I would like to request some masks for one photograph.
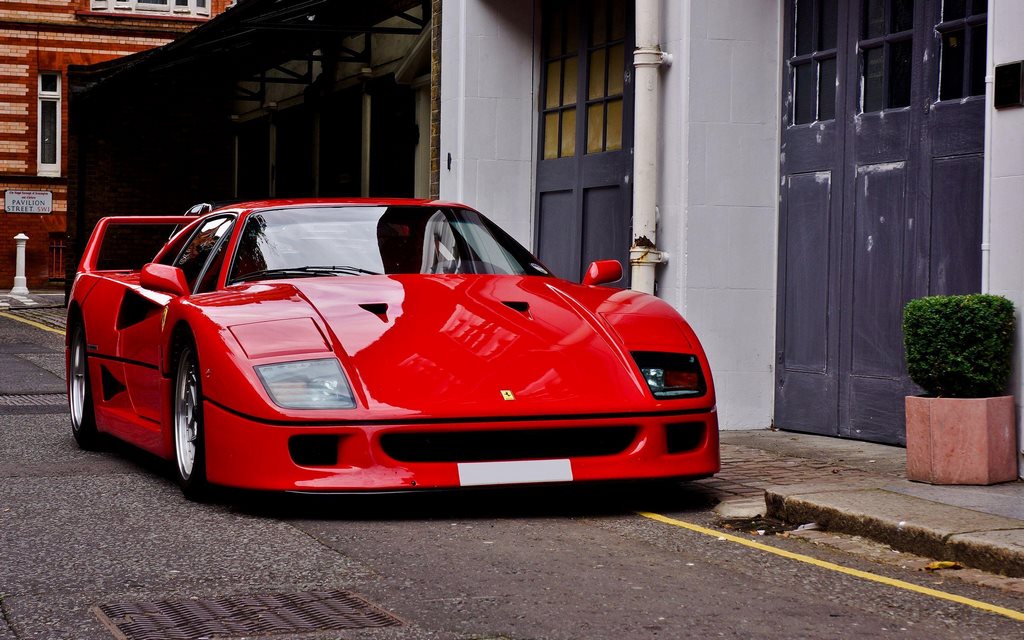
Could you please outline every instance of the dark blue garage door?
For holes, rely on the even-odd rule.
[[[987,27],[986,0],[787,0],[785,10],[781,168],[781,193],[775,411],[777,426],[786,429],[891,443],[904,443],[903,397],[915,391],[905,372],[900,324],[903,304],[911,298],[932,294],[976,292],[980,289],[985,56]]]

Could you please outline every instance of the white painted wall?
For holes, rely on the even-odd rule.
[[[1024,478],[1024,457],[1020,451],[1024,442],[1024,427],[1022,423],[1021,400],[1024,396],[1024,350],[1020,347],[1024,339],[1024,323],[1021,319],[1024,302],[1024,218],[1021,211],[1024,200],[1024,107],[989,111],[986,126],[991,128],[985,152],[991,165],[990,196],[987,214],[991,225],[988,292],[1008,297],[1017,307],[1017,331],[1014,376],[1011,387],[1017,399],[1018,461]],[[989,60],[989,75],[994,74],[994,65],[1024,60],[1024,39],[1019,37],[1024,25],[1024,4],[1016,0],[990,0],[988,36],[993,40],[993,59]]]
[[[771,425],[773,413],[778,185],[780,40],[781,0],[662,0],[663,49],[675,56],[674,65],[663,70],[659,191],[659,244],[672,255],[668,264],[659,270],[659,295],[684,313],[699,334],[711,360],[719,397],[720,422],[723,428],[765,428]],[[444,0],[442,21],[441,198],[465,202],[482,210],[528,246],[532,246],[536,126],[536,8],[533,0]]]
[[[528,247],[532,246],[532,225],[535,141],[537,137],[534,96],[535,83],[534,0],[445,0],[442,9],[442,55],[440,158],[440,199],[464,202],[478,209]]]
[[[659,275],[659,295],[682,311],[702,339],[715,375],[722,429],[770,427],[773,415],[778,197],[781,0],[663,0],[663,48],[674,56],[674,65],[663,72],[662,136],[659,244],[672,255]]]

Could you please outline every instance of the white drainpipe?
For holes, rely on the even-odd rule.
[[[995,28],[998,23],[992,19],[995,15],[995,0],[990,0],[988,7],[989,20],[986,47],[987,60],[985,82],[986,87],[985,110],[985,135],[983,161],[983,194],[981,260],[981,293],[991,293],[991,209],[993,122],[996,112],[994,108],[994,54]]]
[[[656,200],[658,185],[657,161],[659,128],[659,67],[671,60],[662,50],[659,43],[660,15],[660,0],[636,0],[636,49],[634,53],[635,79],[635,100],[633,188],[633,238],[630,254],[632,290],[654,294],[656,265],[667,260],[667,255],[656,248]]]

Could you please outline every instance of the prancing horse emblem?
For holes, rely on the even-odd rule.
[[[511,390],[501,390],[501,394],[504,400],[509,401],[515,400],[515,396]]]

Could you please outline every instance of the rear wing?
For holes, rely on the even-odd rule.
[[[137,271],[154,258],[177,231],[198,220],[195,216],[114,216],[100,219],[90,237],[78,266],[78,272],[109,271]]]

